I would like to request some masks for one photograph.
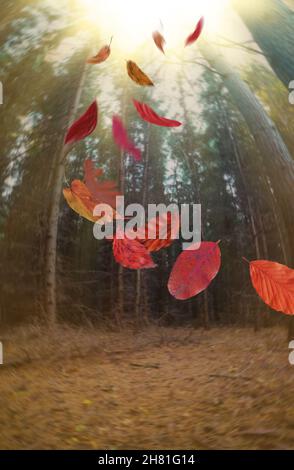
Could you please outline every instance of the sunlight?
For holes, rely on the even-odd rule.
[[[221,20],[222,14],[230,0],[183,0],[179,1],[163,0],[150,0],[144,3],[137,0],[79,0],[84,9],[88,20],[100,30],[102,36],[106,38],[115,37],[116,46],[124,53],[133,51],[148,39],[154,30],[160,29],[167,41],[167,49],[182,45],[187,35],[191,33],[195,27],[197,22],[201,16],[205,16],[205,27],[208,32],[216,31]]]

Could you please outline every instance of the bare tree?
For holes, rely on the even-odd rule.
[[[62,148],[58,153],[55,162],[55,167],[53,171],[51,199],[49,205],[49,213],[45,252],[45,308],[47,316],[47,321],[50,326],[55,326],[57,317],[56,296],[57,272],[56,266],[57,260],[57,245],[58,227],[60,200],[64,178],[66,157],[70,149],[62,144]],[[86,65],[83,65],[81,72],[72,106],[66,123],[72,123],[77,113],[79,106],[84,85],[86,76]]]

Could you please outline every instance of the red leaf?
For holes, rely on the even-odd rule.
[[[185,44],[185,46],[191,45],[193,43],[198,39],[203,29],[204,25],[204,17],[201,17],[201,18],[197,24],[195,29],[192,34],[187,37]]]
[[[95,129],[97,124],[98,116],[98,108],[97,103],[98,102],[94,101],[83,115],[76,121],[72,125],[68,131],[65,140],[65,144],[72,144],[83,139],[91,134]]]
[[[176,299],[183,300],[188,299],[196,295],[205,290],[216,276],[220,268],[221,262],[221,252],[218,243],[210,242],[202,242],[198,250],[184,250],[177,259],[170,276],[168,284],[169,291]]]
[[[169,247],[178,236],[179,229],[180,223],[178,214],[172,214],[169,212],[161,215],[162,216],[157,215],[157,217],[152,219],[147,223],[145,227],[139,228],[137,232],[137,240],[144,245],[147,250],[151,252],[159,251],[160,249]],[[156,235],[156,239],[151,239],[147,237],[154,231]],[[160,238],[161,233],[161,229],[163,229],[163,234],[166,238]]]
[[[116,261],[124,267],[131,269],[144,269],[153,268],[157,266],[153,261],[149,253],[145,247],[139,241],[135,240],[130,240],[126,238],[122,239],[118,239],[114,236],[113,245],[113,253]]]
[[[95,170],[92,160],[87,159],[84,164],[85,178],[85,183],[93,198],[98,201],[109,205],[113,208],[116,208],[116,197],[121,195],[116,188],[116,183],[111,181],[98,181],[98,177],[102,175],[102,170]]]
[[[106,45],[102,47],[96,55],[88,59],[87,62],[89,64],[99,64],[107,60],[111,53],[111,49],[109,45]]]
[[[273,309],[290,315],[294,315],[294,270],[284,265],[274,262],[264,260],[250,261],[250,274],[253,285],[257,293],[265,303]]]
[[[134,159],[138,161],[141,160],[141,151],[137,148],[135,146],[130,140],[128,136],[127,132],[121,120],[118,116],[114,116],[112,122],[112,126],[113,136],[116,143],[120,149],[124,150],[129,153],[134,157]]]
[[[179,121],[171,120],[160,116],[156,114],[154,110],[147,105],[147,104],[133,100],[134,104],[135,108],[136,106],[137,111],[142,118],[144,120],[148,122],[159,126],[170,127],[178,127],[182,125]]]
[[[165,40],[161,33],[158,31],[154,31],[152,37],[153,35],[153,39],[158,49],[164,54],[165,54],[164,47],[166,41]]]

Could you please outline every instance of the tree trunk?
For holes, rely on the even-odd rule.
[[[119,265],[118,272],[118,300],[116,309],[114,313],[117,325],[120,329],[122,326],[122,319],[124,315],[125,307],[124,284],[124,269],[122,265]],[[125,164],[125,154],[123,148],[120,153],[119,166],[119,179],[118,183],[121,194],[124,196],[125,190],[125,171],[126,173]],[[124,85],[124,90],[122,98],[122,118],[125,123],[126,120],[126,111],[127,89],[127,81]]]
[[[273,192],[271,183],[266,175],[265,178],[265,183],[268,188],[268,192],[271,198],[272,204],[272,210],[275,222],[279,235],[281,250],[283,257],[283,262],[286,264],[290,263],[290,246],[292,239],[292,235],[287,233],[287,227],[286,227],[279,207],[274,193]]]
[[[273,189],[288,231],[292,230],[293,223],[294,203],[293,193],[294,181],[294,164],[293,159],[275,125],[269,117],[262,106],[249,88],[247,84],[243,82],[237,73],[230,67],[217,49],[206,42],[202,41],[200,44],[200,49],[203,56],[210,64],[222,77],[224,83],[234,100],[236,106],[239,110],[246,122],[254,138],[262,159],[262,163],[265,172],[269,175]],[[294,251],[292,246],[291,253],[291,261],[294,262]]]
[[[143,315],[143,319],[146,324],[148,323],[148,308],[147,306],[148,302],[147,297],[146,280],[144,275],[144,271],[137,270],[136,283],[136,297],[135,304],[136,308],[135,312],[137,324],[138,327],[141,322],[140,310],[142,311],[142,287],[144,284],[144,298]],[[149,148],[150,150],[150,125],[149,123],[147,128],[146,143],[146,147],[145,156],[143,177],[142,186],[142,205],[146,211],[147,205],[148,178],[149,157],[150,155]]]
[[[233,6],[244,22],[250,31],[255,41],[264,53],[272,68],[278,77],[288,89],[290,81],[294,80],[294,12],[280,0],[233,0]]]
[[[59,155],[57,157],[57,163],[54,171],[53,184],[49,209],[49,214],[48,227],[46,239],[45,258],[45,309],[47,316],[47,321],[49,325],[53,327],[56,323],[57,317],[56,294],[56,277],[57,247],[58,225],[60,200],[64,176],[65,170],[65,158],[71,148],[63,145]],[[79,106],[86,75],[86,66],[83,66],[81,77],[79,81],[74,101],[69,115],[68,122],[70,123],[74,121]]]
[[[118,272],[118,301],[117,308],[115,312],[115,316],[116,322],[119,328],[122,326],[122,319],[124,315],[124,269],[122,265],[119,265]],[[124,196],[125,184],[125,165],[124,152],[122,149],[120,156],[120,164],[119,181],[119,185],[120,191]]]
[[[261,225],[261,232],[263,248],[263,259],[269,259],[268,249],[263,220],[257,203],[255,213],[252,208],[252,201],[248,192],[248,183],[250,189],[250,183],[244,173],[243,168],[243,164],[238,144],[233,135],[228,117],[224,111],[223,115],[227,125],[234,150],[234,152],[247,200],[248,206],[249,216],[251,223],[252,236],[255,242],[256,259],[261,259],[261,252],[258,240],[258,235],[256,227],[255,214]],[[286,236],[283,232],[283,220],[279,217],[277,203],[268,177],[265,174],[264,179],[264,183],[270,196],[271,206],[274,218],[278,236],[280,243],[283,257],[283,261],[286,265],[288,262],[287,250],[285,245],[287,244]],[[258,306],[254,321],[254,327],[256,332],[260,326],[260,319],[262,316],[262,312]],[[292,318],[289,318],[288,329],[288,338],[294,337],[294,322]]]
[[[139,328],[141,323],[140,308],[141,310],[141,270],[138,269],[136,272],[136,291],[135,306],[135,310],[136,322],[137,328]]]

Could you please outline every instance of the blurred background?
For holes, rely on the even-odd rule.
[[[118,308],[122,318],[134,320],[135,304],[140,305],[139,317],[169,323],[265,323],[285,320],[279,315],[272,315],[256,296],[249,282],[247,265],[241,259],[269,259],[290,265],[293,261],[292,208],[286,185],[276,172],[274,160],[275,144],[268,146],[257,137],[260,119],[254,107],[269,120],[268,126],[273,127],[272,138],[287,146],[285,159],[294,152],[293,127],[294,107],[289,104],[289,91],[274,68],[270,66],[267,48],[288,32],[282,13],[293,15],[292,2],[268,1],[231,3],[227,1],[184,2],[180,7],[176,2],[149,2],[145,6],[136,2],[65,0],[20,1],[2,1],[0,73],[4,96],[0,111],[1,127],[1,212],[0,216],[1,290],[0,316],[2,325],[29,321],[34,317],[46,318],[48,238],[54,224],[50,212],[57,197],[60,202],[56,240],[56,318],[81,322],[85,316],[96,322],[113,319]],[[159,269],[139,274],[124,269],[122,274],[113,259],[110,243],[96,241],[92,234],[92,225],[71,211],[61,196],[61,187],[67,187],[72,179],[83,179],[83,163],[86,157],[90,158],[124,189],[127,203],[202,203],[203,233],[206,240],[222,240],[222,268],[218,278],[205,293],[184,303],[171,299],[166,286],[171,268],[181,249],[180,242],[158,254]],[[56,170],[70,116],[80,116],[96,96],[100,107],[99,126],[93,135],[75,147],[66,162],[61,179]],[[122,116],[133,139],[143,152],[143,162],[137,164],[118,150],[112,141],[111,119],[114,112]],[[162,115],[178,119],[185,124],[177,131],[149,125],[138,118],[131,98],[147,102]],[[134,60],[157,84],[153,89],[140,88],[127,77],[125,60]],[[205,50],[197,43],[184,49],[184,41],[202,15],[206,17],[203,37],[211,49]],[[113,37],[112,56],[105,63],[95,66],[85,64],[85,60]],[[152,30],[161,29],[166,39],[166,55],[161,54],[152,41]],[[250,93],[247,103],[237,98],[232,86],[247,86]],[[281,28],[273,27],[269,21],[255,31],[265,12],[281,23]],[[237,85],[228,84],[221,69],[222,65],[238,77]],[[290,75],[292,51],[289,38],[284,40],[288,50],[282,45]],[[214,53],[221,58],[222,64],[207,60]],[[288,197],[289,216],[282,200]],[[248,111],[253,122],[248,125]],[[282,10],[275,14],[277,5]]]
[[[14,363],[27,357],[30,361],[47,354],[65,354],[62,343],[88,344],[92,334],[71,339],[62,329],[50,347],[43,329],[41,343],[26,350],[27,335],[9,347],[10,328],[41,325],[99,327],[106,331],[133,328],[140,332],[137,348],[145,347],[141,328],[151,328],[153,345],[164,344],[170,334],[173,341],[190,344],[190,334],[212,327],[229,327],[224,343],[235,336],[234,351],[236,355],[244,339],[244,364],[260,364],[261,381],[266,358],[258,360],[257,351],[251,351],[253,330],[261,332],[263,345],[265,357],[272,350],[276,351],[275,361],[264,374],[280,370],[284,374],[288,365],[287,352],[279,357],[277,352],[287,337],[294,339],[293,324],[286,316],[270,310],[257,296],[250,282],[247,264],[242,259],[268,259],[293,267],[294,257],[293,232],[293,199],[294,109],[289,100],[289,82],[294,79],[294,2],[280,0],[130,1],[102,0],[1,0],[0,41],[0,80],[3,86],[3,103],[0,108],[0,328],[8,343],[8,358]],[[210,241],[221,240],[222,266],[219,275],[207,290],[194,298],[181,302],[171,297],[167,289],[168,276],[181,249],[181,240],[154,256],[159,268],[140,272],[123,269],[114,260],[110,243],[93,238],[93,224],[80,217],[67,206],[61,192],[74,179],[83,179],[83,166],[85,158],[91,158],[108,179],[115,180],[129,203],[200,203],[202,207],[203,238]],[[99,124],[92,135],[75,146],[64,163],[60,164],[64,137],[70,123],[84,112],[96,97],[99,107]],[[112,139],[111,120],[114,113],[121,116],[132,139],[142,151],[142,161],[137,163],[119,151]],[[183,122],[183,126],[173,130],[150,125],[140,119],[132,103],[133,98],[146,102],[160,114]],[[126,71],[126,60],[134,60],[156,84],[152,89],[141,88],[130,80]],[[67,446],[132,445],[141,422],[134,426],[128,410],[125,417],[134,433],[131,439],[86,442],[65,440]],[[12,427],[4,446],[33,448],[36,431],[26,440],[23,432]],[[2,421],[14,418],[27,401],[25,370],[24,375],[7,394],[24,393],[20,401]],[[285,411],[274,408],[274,434],[291,408],[290,395],[283,400],[273,385],[272,392]],[[87,60],[112,38],[112,55],[101,65],[86,65]],[[192,32],[201,16],[206,20],[201,40],[184,49],[185,38]],[[194,440],[175,441],[179,429],[170,427],[167,442],[163,431],[158,445],[192,445]],[[152,32],[159,29],[166,39],[165,56],[157,49],[152,39]],[[120,339],[98,339],[105,349],[110,342],[125,345],[131,340],[122,332]],[[237,404],[246,411],[263,391],[262,384],[248,402]],[[201,370],[205,369],[204,351],[209,350],[210,338],[204,333]],[[179,373],[187,367],[195,345],[202,341],[198,335],[192,348],[182,354],[188,362]],[[220,446],[221,439],[200,442],[199,447]],[[242,379],[235,396],[246,393],[247,382]],[[37,410],[25,423],[34,427],[39,415]],[[253,433],[253,442],[243,441],[238,446],[259,446]],[[230,350],[220,351],[218,356],[229,362]],[[171,394],[176,393],[177,381],[174,376],[169,389]],[[33,378],[42,391],[42,372]],[[140,381],[150,384],[152,368]],[[150,361],[156,374],[165,374],[157,368],[155,359]],[[291,446],[283,438],[289,429],[284,429],[280,446]],[[170,332],[158,337],[160,328],[171,328]],[[43,400],[34,394],[41,413]],[[264,438],[263,430],[256,426],[257,436]],[[41,337],[32,329],[28,338]],[[155,445],[148,438],[139,445]],[[260,403],[256,409],[256,415],[263,409]],[[234,445],[224,440],[225,448]],[[38,444],[46,447],[46,438]],[[236,406],[231,404],[227,414]]]

